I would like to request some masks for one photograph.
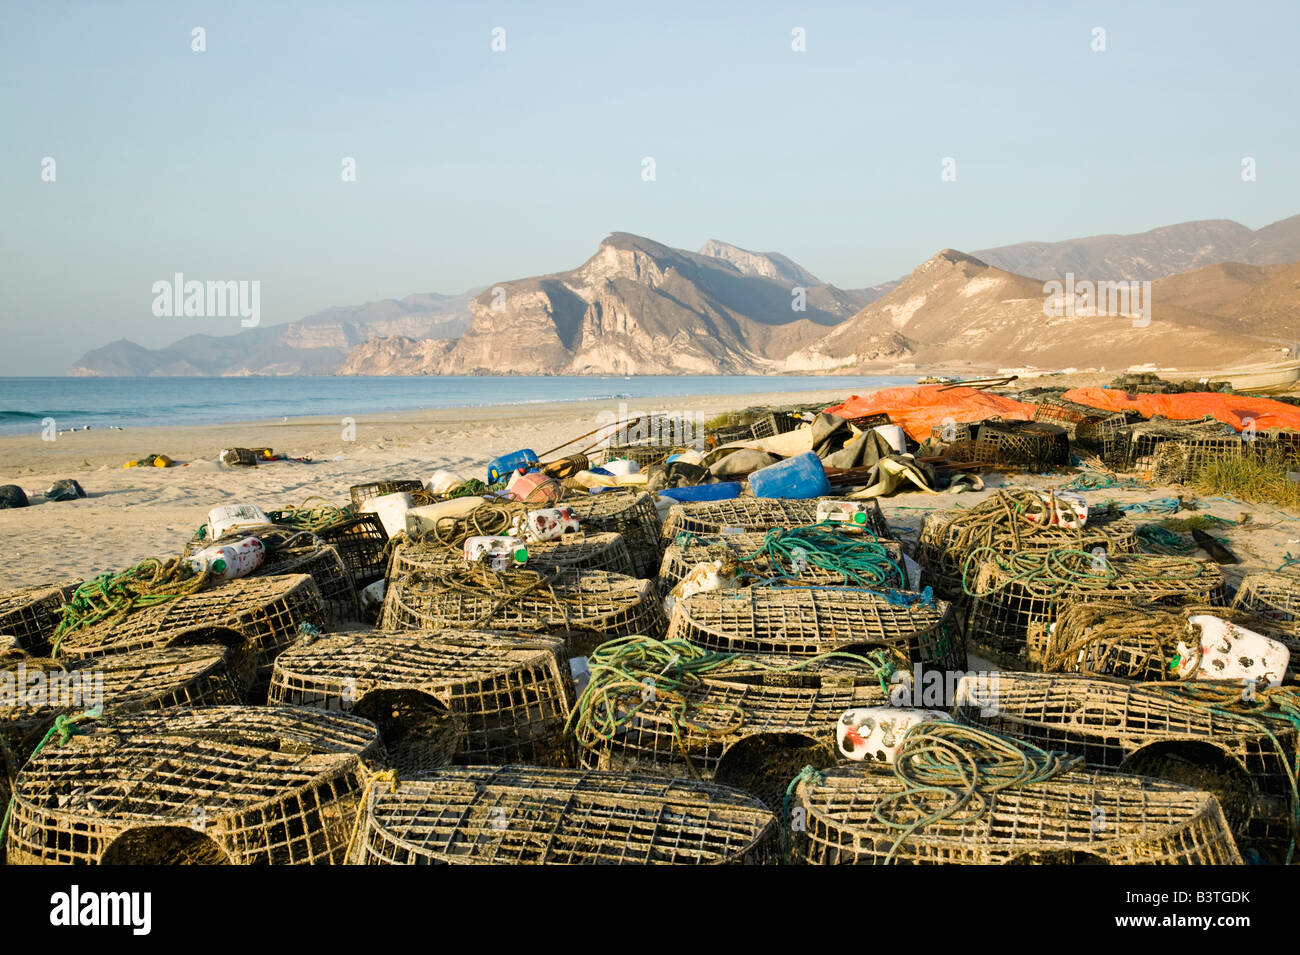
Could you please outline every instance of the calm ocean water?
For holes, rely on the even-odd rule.
[[[915,377],[765,376],[514,377],[429,377],[207,378],[0,378],[0,435],[39,433],[45,418],[54,418],[59,430],[89,426],[97,428],[230,422],[322,415],[350,415],[414,409],[481,406],[575,400],[652,400],[691,394],[724,395],[776,391],[835,390],[847,395],[915,381]],[[675,410],[670,404],[633,410]]]

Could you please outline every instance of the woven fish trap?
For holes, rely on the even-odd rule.
[[[334,523],[318,528],[314,533],[324,543],[335,548],[350,574],[355,588],[361,588],[384,577],[388,559],[388,535],[378,515],[370,512],[344,518]]]
[[[584,631],[611,637],[641,633],[655,635],[663,633],[666,623],[653,581],[600,571],[566,570],[549,575],[527,570],[495,572],[480,564],[461,571],[433,573],[418,571],[390,581],[381,614],[381,629],[392,631],[410,630],[481,629],[534,632]]]
[[[1233,609],[1255,614],[1293,633],[1300,633],[1300,575],[1283,572],[1262,572],[1245,575],[1239,585],[1232,605]]]
[[[635,577],[632,557],[620,534],[615,533],[579,532],[565,535],[552,541],[529,543],[527,567],[551,573],[571,569],[599,570]],[[402,540],[394,546],[388,577],[395,578],[418,571],[435,574],[468,568],[461,549]]]
[[[1286,644],[1296,660],[1300,660],[1300,637],[1253,613],[1216,606],[1185,606],[1174,608],[1150,604],[1067,601],[1059,607],[1053,627],[1035,624],[1028,633],[1028,655],[1030,662],[1046,672],[1078,673],[1151,682],[1178,679],[1170,667],[1180,641],[1192,645],[1199,638],[1189,633],[1189,617],[1208,613]]]
[[[1041,499],[1033,492],[1015,490],[1000,492],[969,508],[931,512],[924,520],[919,537],[918,558],[927,580],[944,599],[963,601],[962,573],[967,557],[976,550],[987,547],[1004,556],[1026,551],[1047,551],[1061,549],[1092,551],[1099,547],[1109,554],[1136,553],[1139,547],[1135,524],[1120,512],[1092,511],[1086,525],[1079,529],[1029,521],[1023,516],[1042,508]]]
[[[0,634],[15,637],[25,651],[38,655],[47,653],[61,618],[61,608],[74,587],[52,586],[44,586],[0,592]]]
[[[1221,569],[1210,560],[1142,554],[1096,554],[1072,550],[1027,552],[1005,556],[976,551],[967,558],[965,579],[972,596],[966,630],[972,646],[986,657],[1005,666],[1025,668],[1028,664],[1027,639],[1031,626],[1051,624],[1064,601],[1102,601],[1143,604],[1222,606],[1225,586]]]
[[[890,665],[871,659],[850,660],[847,656],[814,660],[774,656],[736,657],[676,687],[665,674],[628,669],[614,678],[595,672],[571,721],[582,767],[604,770],[660,772],[725,782],[752,793],[778,809],[791,775],[821,752],[821,766],[836,763],[835,730],[845,709],[886,704]],[[793,763],[773,765],[781,749],[798,754]]]
[[[753,440],[754,436],[751,425],[736,424],[708,430],[706,439],[710,447],[717,447],[736,442]]]
[[[1202,439],[1230,436],[1234,433],[1231,427],[1208,416],[1194,421],[1173,421],[1159,417],[1125,426],[1117,435],[1110,459],[1105,460],[1107,464],[1119,470],[1152,471],[1156,463],[1155,455],[1158,448],[1165,443],[1180,441],[1184,442]]]
[[[383,753],[375,726],[362,718],[307,709],[238,707],[168,710],[82,723],[66,742],[52,741],[30,760],[16,781],[7,845],[11,864],[293,864],[342,862],[368,771],[365,762]]]
[[[1060,397],[1044,397],[1036,406],[1033,421],[1060,426],[1065,429],[1070,440],[1094,451],[1102,450],[1106,435],[1127,424],[1127,415],[1089,406]]]
[[[511,765],[502,767],[459,767],[442,769],[424,779],[371,786],[347,860],[352,864],[683,864],[769,863],[779,859],[779,829],[772,814],[754,798],[719,785],[663,777]]]
[[[636,463],[641,470],[656,465],[665,463],[668,457],[689,450],[685,445],[672,446],[650,445],[626,445],[608,447],[596,452],[593,462],[597,467],[618,460],[628,460]]]
[[[425,487],[422,481],[411,479],[383,481],[352,486],[348,489],[353,513],[360,513],[367,501],[380,496],[397,493],[409,493],[416,505],[420,506],[434,503],[436,499]]]
[[[966,665],[966,645],[959,618],[946,601],[926,601],[918,595],[903,594],[893,597],[858,588],[836,587],[759,587],[698,593],[676,602],[669,626],[668,639],[681,639],[705,649],[726,652],[806,657],[839,650],[862,652],[877,649],[896,651],[913,664],[940,671],[963,670]]]
[[[1245,456],[1245,444],[1240,436],[1235,435],[1208,436],[1163,442],[1157,445],[1150,457],[1152,478],[1155,483],[1166,484],[1183,483],[1191,480],[1208,464],[1239,459]]]
[[[439,633],[417,632],[332,635],[289,649],[277,659],[268,702],[349,711],[376,721],[388,749],[389,763],[403,776],[456,761],[469,763],[536,762],[557,758],[563,748],[564,727],[573,696],[563,639],[547,636],[445,630]]]
[[[960,682],[955,713],[961,721],[1047,749],[1062,750],[1082,756],[1088,767],[1162,778],[1215,793],[1239,845],[1256,847],[1271,856],[1290,840],[1293,791],[1288,768],[1296,757],[1297,730],[1292,722],[1244,718],[1218,706],[1196,704],[1183,695],[1207,684],[1135,684],[1110,678],[1003,671],[999,673],[969,675]],[[1239,694],[1241,688],[1228,684],[1227,695]]]
[[[1300,463],[1300,431],[1281,429],[1269,429],[1255,434],[1253,440],[1247,440],[1246,451],[1247,455],[1259,460],[1293,468]]]
[[[1006,421],[989,418],[981,424],[972,447],[971,460],[980,463],[1013,466],[1038,471],[1068,466],[1070,453],[1069,439],[1065,429],[1059,426],[1035,421]]]
[[[319,592],[312,578],[302,574],[279,577],[244,578],[231,581],[218,588],[184,596],[157,607],[140,610],[120,622],[95,625],[69,634],[59,645],[59,656],[73,663],[138,650],[155,650],[198,644],[223,644],[231,649],[230,665],[241,691],[249,701],[257,700],[269,680],[275,657],[298,638],[300,625],[306,624],[318,628],[325,626]]]
[[[725,566],[761,578],[784,578],[792,583],[838,585],[857,583],[843,571],[806,562],[797,568],[789,557],[774,554],[767,550],[768,536],[762,532],[706,536],[684,534],[666,548],[658,577],[659,591],[665,595],[700,563],[721,560]],[[906,573],[901,545],[891,540],[880,541],[854,535],[866,545],[868,540],[880,554],[880,560],[859,573],[864,585],[901,589],[907,586]]]
[[[885,864],[890,855],[894,864],[1104,864],[1141,865],[1240,864],[1242,860],[1213,794],[1156,780],[1116,774],[1070,772],[1038,784],[1006,789],[987,796],[986,811],[971,821],[944,819],[922,826],[899,842],[900,831],[882,823],[879,814],[903,826],[920,820],[940,807],[942,798],[927,793],[907,801],[896,800],[905,787],[893,773],[851,764],[826,771],[819,780],[801,779],[793,791],[791,814],[800,824],[793,843],[795,858],[810,864]]]
[[[651,497],[647,492],[610,490],[595,494],[580,494],[564,499],[564,506],[572,510],[584,532],[617,533],[621,535],[632,557],[637,577],[647,578],[655,576],[661,557],[660,522]]]
[[[819,500],[844,500],[837,498],[791,500],[771,498],[737,498],[729,500],[685,503],[672,505],[662,527],[661,536],[665,547],[685,532],[700,536],[716,536],[728,533],[764,533],[770,529],[809,526],[817,523],[817,505]],[[871,500],[868,506],[866,523],[863,527],[882,540],[892,539],[892,534],[877,501]]]
[[[796,430],[805,423],[800,416],[786,412],[774,411],[765,414],[756,420],[751,426],[751,431],[755,440],[760,440]]]

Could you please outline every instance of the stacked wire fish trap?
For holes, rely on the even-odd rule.
[[[1036,471],[1041,471],[1068,466],[1070,457],[1069,439],[1065,429],[1059,426],[1035,421],[1019,421],[988,419],[980,425],[971,450],[971,460],[978,463],[1018,467]]]
[[[675,541],[684,533],[705,536],[753,532],[764,533],[773,528],[803,527],[817,523],[817,506],[819,501],[839,499],[794,500],[761,498],[736,498],[729,500],[675,504],[670,508],[662,529],[662,536],[665,546]],[[890,539],[892,535],[877,501],[871,500],[865,513],[866,520],[862,527],[879,539]]]
[[[527,565],[531,568],[554,572],[562,570],[598,570],[635,577],[635,568],[630,551],[620,534],[578,531],[549,541],[529,543]],[[466,564],[462,549],[407,541],[403,541],[394,546],[389,573],[393,579],[417,571],[441,573],[464,568]]]
[[[1240,435],[1234,434],[1207,434],[1174,441],[1167,441],[1157,445],[1151,457],[1151,470],[1153,482],[1163,484],[1185,483],[1195,478],[1202,468],[1213,463],[1236,460],[1245,457],[1247,444]]]
[[[384,601],[380,627],[385,630],[491,629],[544,633],[581,632],[603,639],[634,634],[661,635],[666,624],[653,581],[600,571],[573,570],[545,573],[529,570],[494,571],[481,564],[446,573],[413,572],[391,581]]]
[[[943,796],[929,791],[909,797],[905,783],[891,773],[858,766],[837,768],[799,780],[792,793],[791,810],[800,825],[794,841],[796,857],[809,864],[1164,864],[1241,864],[1241,858],[1213,794],[1132,776],[1071,772],[1043,782],[1006,789],[989,795],[982,812],[967,812],[940,818]]]
[[[1116,436],[1114,444],[1103,457],[1104,462],[1115,470],[1134,471],[1153,474],[1161,459],[1156,453],[1162,446],[1171,442],[1190,447],[1194,444],[1199,445],[1198,459],[1210,460],[1217,454],[1240,454],[1239,440],[1236,445],[1216,439],[1231,438],[1233,433],[1231,428],[1211,417],[1190,421],[1173,421],[1160,417],[1127,425]],[[1164,466],[1166,470],[1189,452],[1185,450],[1180,452],[1165,452]]]
[[[639,444],[607,447],[599,452],[594,463],[599,466],[618,460],[628,460],[634,462],[642,470],[663,463],[671,456],[688,450],[687,445],[661,445]]]
[[[321,507],[315,508],[303,507],[271,512],[269,516],[273,523],[313,533],[325,544],[335,548],[350,572],[355,586],[361,588],[383,577],[386,569],[388,535],[379,516],[371,512],[353,514],[350,508]]]
[[[342,862],[368,772],[365,762],[383,754],[373,723],[354,717],[308,709],[208,707],[85,721],[64,740],[52,741],[32,757],[15,783],[7,844],[11,864],[289,864]]]
[[[38,587],[16,590],[0,593],[0,635],[15,637],[20,647],[30,653],[41,654],[48,651],[61,618],[60,613],[70,587]]]
[[[1006,555],[988,551],[974,551],[967,559],[962,580],[971,599],[967,631],[972,647],[1002,665],[1025,668],[1028,661],[1028,635],[1032,627],[1052,624],[1060,607],[1068,600],[1139,603],[1223,605],[1223,574],[1215,563],[1198,559],[1140,554],[1103,555],[1072,549],[1028,552]]]
[[[1039,495],[1027,490],[1002,491],[970,508],[932,512],[924,521],[919,538],[919,561],[928,581],[944,599],[965,603],[966,597],[962,587],[963,570],[971,553],[984,550],[1009,557],[1018,553],[1070,549],[1094,553],[1099,549],[1109,555],[1136,553],[1139,548],[1136,526],[1120,512],[1093,511],[1084,527],[1076,529],[1028,518],[1047,510]]]
[[[349,490],[352,513],[362,513],[367,502],[377,497],[397,493],[409,493],[417,506],[433,503],[435,499],[427,490],[422,481],[412,479],[383,481],[353,486]]]
[[[544,762],[559,758],[573,692],[563,640],[551,637],[447,630],[437,634],[425,632],[347,634],[327,636],[293,647],[278,658],[269,694],[269,703],[348,711],[375,721],[387,746],[389,762],[403,777],[457,761],[473,763]]]
[[[1214,792],[1238,842],[1280,860],[1294,836],[1297,818],[1295,762],[1298,727],[1284,712],[1270,714],[1269,694],[1281,693],[1290,712],[1297,712],[1295,692],[1281,688],[1263,691],[1258,702],[1244,702],[1239,684],[1202,682],[1141,684],[1098,677],[1003,672],[965,677],[959,686],[956,714],[963,722],[1047,749],[1060,749],[1082,756],[1089,767],[1168,779]]]
[[[751,432],[754,440],[760,440],[796,430],[805,423],[800,416],[787,412],[773,411],[765,414],[751,425]]]
[[[902,548],[896,541],[878,539],[868,533],[861,534],[843,533],[834,527],[822,525],[805,528],[776,528],[764,534],[748,533],[701,536],[686,532],[666,548],[659,575],[660,593],[667,593],[700,563],[721,561],[725,570],[753,579],[790,584],[836,584],[902,590],[908,585]]]
[[[779,828],[771,813],[756,799],[734,790],[701,782],[631,774],[511,766],[446,768],[420,780],[373,785],[368,792],[348,854],[350,864],[712,864],[773,862],[779,857]]]
[[[807,657],[834,651],[867,652],[881,649],[925,670],[949,671],[966,669],[966,645],[960,621],[949,603],[917,594],[895,592],[883,594],[856,587],[758,587],[700,592],[676,602],[669,628],[669,639],[683,640],[702,648],[721,652]]]
[[[660,523],[650,494],[640,491],[607,490],[596,494],[584,494],[565,499],[564,506],[570,509],[579,522],[579,526],[587,533],[603,532],[619,534],[630,552],[637,577],[646,578],[655,576],[661,558]]]
[[[62,637],[57,648],[58,656],[72,663],[133,651],[149,651],[196,644],[216,644],[230,647],[231,667],[246,698],[254,701],[269,681],[275,657],[298,638],[301,625],[319,628],[325,624],[319,591],[311,577],[304,575],[236,579],[221,587],[180,597],[155,607],[139,609],[117,622],[107,622],[75,630]]]
[[[1064,428],[1070,441],[1105,458],[1107,449],[1113,446],[1117,434],[1128,422],[1127,414],[1119,412],[1109,412],[1060,397],[1043,397],[1036,406],[1033,421],[1060,426]]]
[[[582,765],[596,770],[659,771],[738,784],[765,747],[798,750],[798,763],[777,776],[779,789],[755,793],[777,803],[789,774],[811,759],[825,764],[834,759],[834,728],[846,708],[883,705],[893,665],[886,653],[864,656],[834,654],[811,660],[773,656],[747,657],[705,650],[680,640],[656,641],[634,637],[601,645],[589,659],[592,676],[576,707],[570,723]],[[761,787],[743,786],[751,792]]]
[[[1245,575],[1238,588],[1233,603],[1233,609],[1255,614],[1293,633],[1300,633],[1300,575],[1284,572],[1264,572]]]

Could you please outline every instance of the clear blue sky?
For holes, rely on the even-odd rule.
[[[1278,3],[524,3],[8,3],[0,16],[0,332],[0,374],[61,374],[85,350],[124,337],[155,347],[195,331],[236,332],[230,319],[154,318],[151,284],[180,270],[190,278],[261,280],[263,324],[295,319],[325,307],[429,291],[450,292],[579,265],[609,231],[629,231],[692,250],[711,237],[760,251],[782,251],[827,281],[853,288],[900,276],[944,246],[968,250],[1020,241],[1136,231],[1190,219],[1232,218],[1254,228],[1300,212],[1300,77],[1295,50],[1300,4]],[[1240,160],[1256,157],[1258,181],[1242,183]],[[356,157],[357,182],[340,181],[342,157]],[[956,158],[957,182],[941,182],[940,161]],[[191,52],[191,28],[205,28],[207,52]],[[641,180],[643,156],[656,158],[657,182]],[[44,156],[56,158],[56,182],[40,181]],[[792,28],[806,29],[807,52],[791,51]],[[1091,52],[1092,29],[1105,28],[1107,52]],[[492,28],[506,29],[506,52],[491,52]]]

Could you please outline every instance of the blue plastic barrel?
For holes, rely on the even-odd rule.
[[[742,488],[740,482],[720,482],[720,483],[672,488],[667,488],[657,491],[658,497],[666,497],[679,502],[715,501],[738,498]]]
[[[501,456],[491,461],[488,466],[488,484],[494,484],[506,477],[512,472],[520,468],[525,468],[530,471],[539,469],[539,460],[535,452],[531,449],[523,449]]]
[[[824,467],[815,453],[808,452],[776,463],[751,473],[748,478],[751,491],[755,497],[767,498],[808,499],[828,495],[830,488]]]

